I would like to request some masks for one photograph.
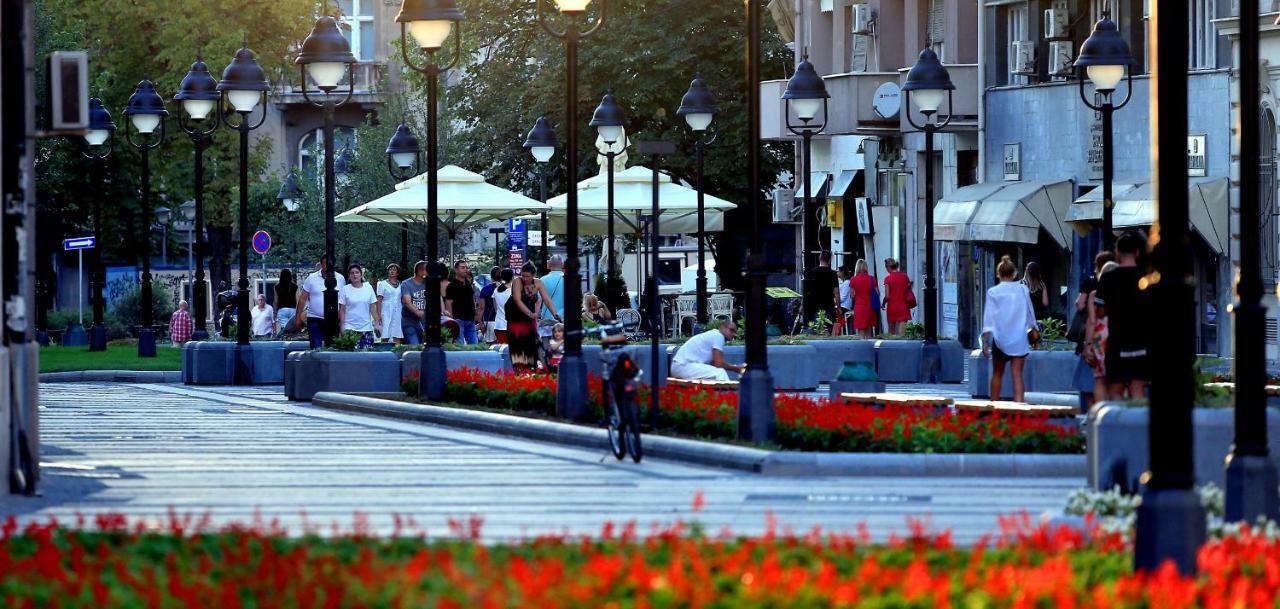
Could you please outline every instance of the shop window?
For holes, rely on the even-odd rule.
[[[1189,46],[1188,67],[1193,70],[1199,70],[1212,69],[1216,67],[1216,47],[1217,33],[1212,21],[1215,16],[1216,0],[1188,0],[1189,24],[1191,35]]]

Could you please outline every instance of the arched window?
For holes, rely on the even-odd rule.
[[[1268,110],[1263,109],[1261,123],[1259,178],[1259,214],[1261,269],[1264,285],[1267,291],[1272,291],[1277,283],[1277,261],[1280,257],[1280,240],[1277,233],[1277,167],[1276,144],[1276,125],[1274,115]]]
[[[304,175],[317,180],[322,173],[323,165],[323,129],[317,129],[304,135],[299,141],[298,154],[298,165],[302,170]],[[334,140],[335,150],[340,152],[349,147],[355,150],[355,133],[354,128],[339,126],[334,129]]]

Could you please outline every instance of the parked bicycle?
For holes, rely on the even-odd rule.
[[[635,463],[641,462],[643,455],[638,407],[637,390],[642,370],[623,349],[628,341],[621,322],[607,325],[601,325],[583,332],[598,333],[601,339],[602,391],[606,427],[611,451],[619,461],[629,454]]]

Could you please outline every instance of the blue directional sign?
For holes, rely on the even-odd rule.
[[[507,231],[508,249],[508,255],[511,262],[512,268],[520,268],[514,264],[517,259],[523,264],[525,258],[527,243],[527,225],[524,219],[516,218],[508,219]],[[518,252],[518,256],[512,254]]]
[[[64,239],[63,243],[64,247],[64,251],[71,251],[96,248],[96,238],[92,236],[78,238]]]

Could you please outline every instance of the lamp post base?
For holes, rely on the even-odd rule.
[[[586,419],[588,414],[586,403],[588,392],[588,374],[585,359],[582,353],[564,355],[558,367],[556,409],[557,416],[574,421],[582,421]]]
[[[443,398],[447,381],[447,364],[445,352],[441,346],[426,346],[423,350],[420,369],[419,392],[418,397],[424,400],[437,401]]]
[[[42,346],[49,346],[51,342],[49,331],[42,329],[36,331],[35,339],[36,343]]]
[[[156,357],[156,339],[154,329],[150,327],[143,327],[139,330],[138,343],[138,358],[152,358]]]
[[[920,382],[933,384],[938,383],[941,376],[941,350],[938,342],[923,342],[921,353],[921,359]]]
[[[191,338],[192,341],[201,341],[209,339],[209,333],[204,330],[195,330],[192,335]]]
[[[83,347],[88,345],[88,338],[84,327],[79,323],[70,323],[63,335],[61,346],[74,347]]]
[[[95,324],[88,330],[89,350],[92,352],[101,352],[107,350],[107,332],[105,326],[99,324]]]
[[[236,385],[241,386],[254,384],[253,374],[254,368],[254,352],[250,344],[237,344],[236,349],[233,382]]]
[[[748,368],[739,379],[739,404],[737,426],[737,436],[739,440],[761,443],[772,441],[776,435],[776,421],[774,407],[774,385],[772,376],[767,368],[762,369]]]
[[[1277,492],[1277,470],[1275,464],[1267,455],[1229,455],[1226,471],[1225,510],[1225,520],[1229,522],[1241,522],[1252,524],[1261,516],[1275,522],[1280,514],[1280,499]]]
[[[1142,495],[1142,502],[1137,511],[1134,553],[1134,565],[1136,570],[1153,572],[1165,562],[1172,560],[1181,574],[1188,575],[1196,573],[1196,555],[1206,536],[1206,516],[1198,493],[1190,489],[1148,489]]]

